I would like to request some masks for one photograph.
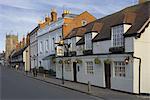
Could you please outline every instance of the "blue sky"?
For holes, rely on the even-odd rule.
[[[137,0],[0,0],[0,41],[1,39],[0,46],[0,52],[2,52],[5,48],[5,38],[6,34],[18,34],[20,39],[28,32],[29,32],[37,25],[39,21],[44,19],[44,15],[45,16],[50,13],[51,9],[51,8],[55,8],[57,10],[58,14],[59,17],[64,9],[67,9],[71,11],[71,13],[73,13],[78,14],[84,12],[82,11],[87,11],[94,15],[96,18],[100,18],[107,15],[115,12],[120,10],[124,8],[132,5],[137,4]]]

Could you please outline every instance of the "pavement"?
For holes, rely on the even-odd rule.
[[[28,75],[26,75],[26,73],[21,71],[17,71],[13,69],[15,71],[19,73],[21,73],[25,76],[36,80],[43,81],[43,82],[52,84],[57,86],[64,87],[68,89],[69,89],[83,93],[85,93],[85,94],[97,97],[103,100],[150,100],[150,97],[148,96],[137,95],[121,92],[108,89],[92,86],[91,87],[91,91],[88,91],[88,86],[87,84],[83,84],[69,81],[64,81],[64,84],[62,84],[62,80],[58,79],[56,79],[56,78],[52,76],[48,77],[43,76],[45,75],[40,74],[39,73],[37,77],[35,77],[31,74],[33,73],[28,73]]]

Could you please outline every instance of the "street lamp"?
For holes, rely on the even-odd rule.
[[[62,56],[62,84],[64,84],[64,70],[63,72],[64,68],[63,61],[64,63],[63,59],[64,53],[63,49],[61,53],[63,54],[58,55],[57,53],[58,56]],[[54,44],[58,44],[58,46],[66,47],[65,48],[65,50],[66,48],[68,53],[68,50],[69,45],[63,42],[65,41],[63,40],[61,40],[57,43]],[[66,46],[67,45],[67,49]]]

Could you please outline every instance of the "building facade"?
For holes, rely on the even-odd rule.
[[[54,71],[56,71],[55,59],[56,47],[57,44],[55,43],[59,43],[59,41],[66,37],[68,34],[72,29],[83,25],[83,26],[90,22],[95,20],[95,17],[88,13],[89,12],[84,12],[79,15],[72,14],[65,10],[63,13],[61,18],[57,18],[57,14],[56,11],[53,10],[51,13],[51,18],[49,17],[46,18],[44,22],[40,26],[40,28],[38,32],[38,65],[43,67],[47,70],[52,69]],[[43,26],[44,23],[44,28]],[[50,22],[47,22],[48,21]]]
[[[71,32],[65,40],[67,43],[72,45],[69,49],[70,54],[63,57],[63,62],[59,56],[56,60],[56,78],[62,78],[62,62],[64,66],[63,72],[65,80],[69,80],[84,83],[90,82],[92,85],[122,91],[139,94],[150,94],[150,90],[149,83],[150,85],[149,75],[150,65],[147,61],[150,59],[150,55],[145,53],[150,49],[150,34],[149,36],[150,28],[150,2],[146,2],[130,7],[126,8],[120,11],[113,14],[97,20],[86,25],[86,26],[75,29]]]
[[[39,28],[39,26],[36,27],[31,31],[29,35],[30,39],[29,51],[30,55],[29,58],[30,56],[30,63],[31,69],[36,68],[34,67],[38,67],[38,49],[37,36],[37,32]]]

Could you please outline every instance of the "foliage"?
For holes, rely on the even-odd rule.
[[[95,64],[100,64],[101,62],[99,58],[98,57],[94,59]]]

